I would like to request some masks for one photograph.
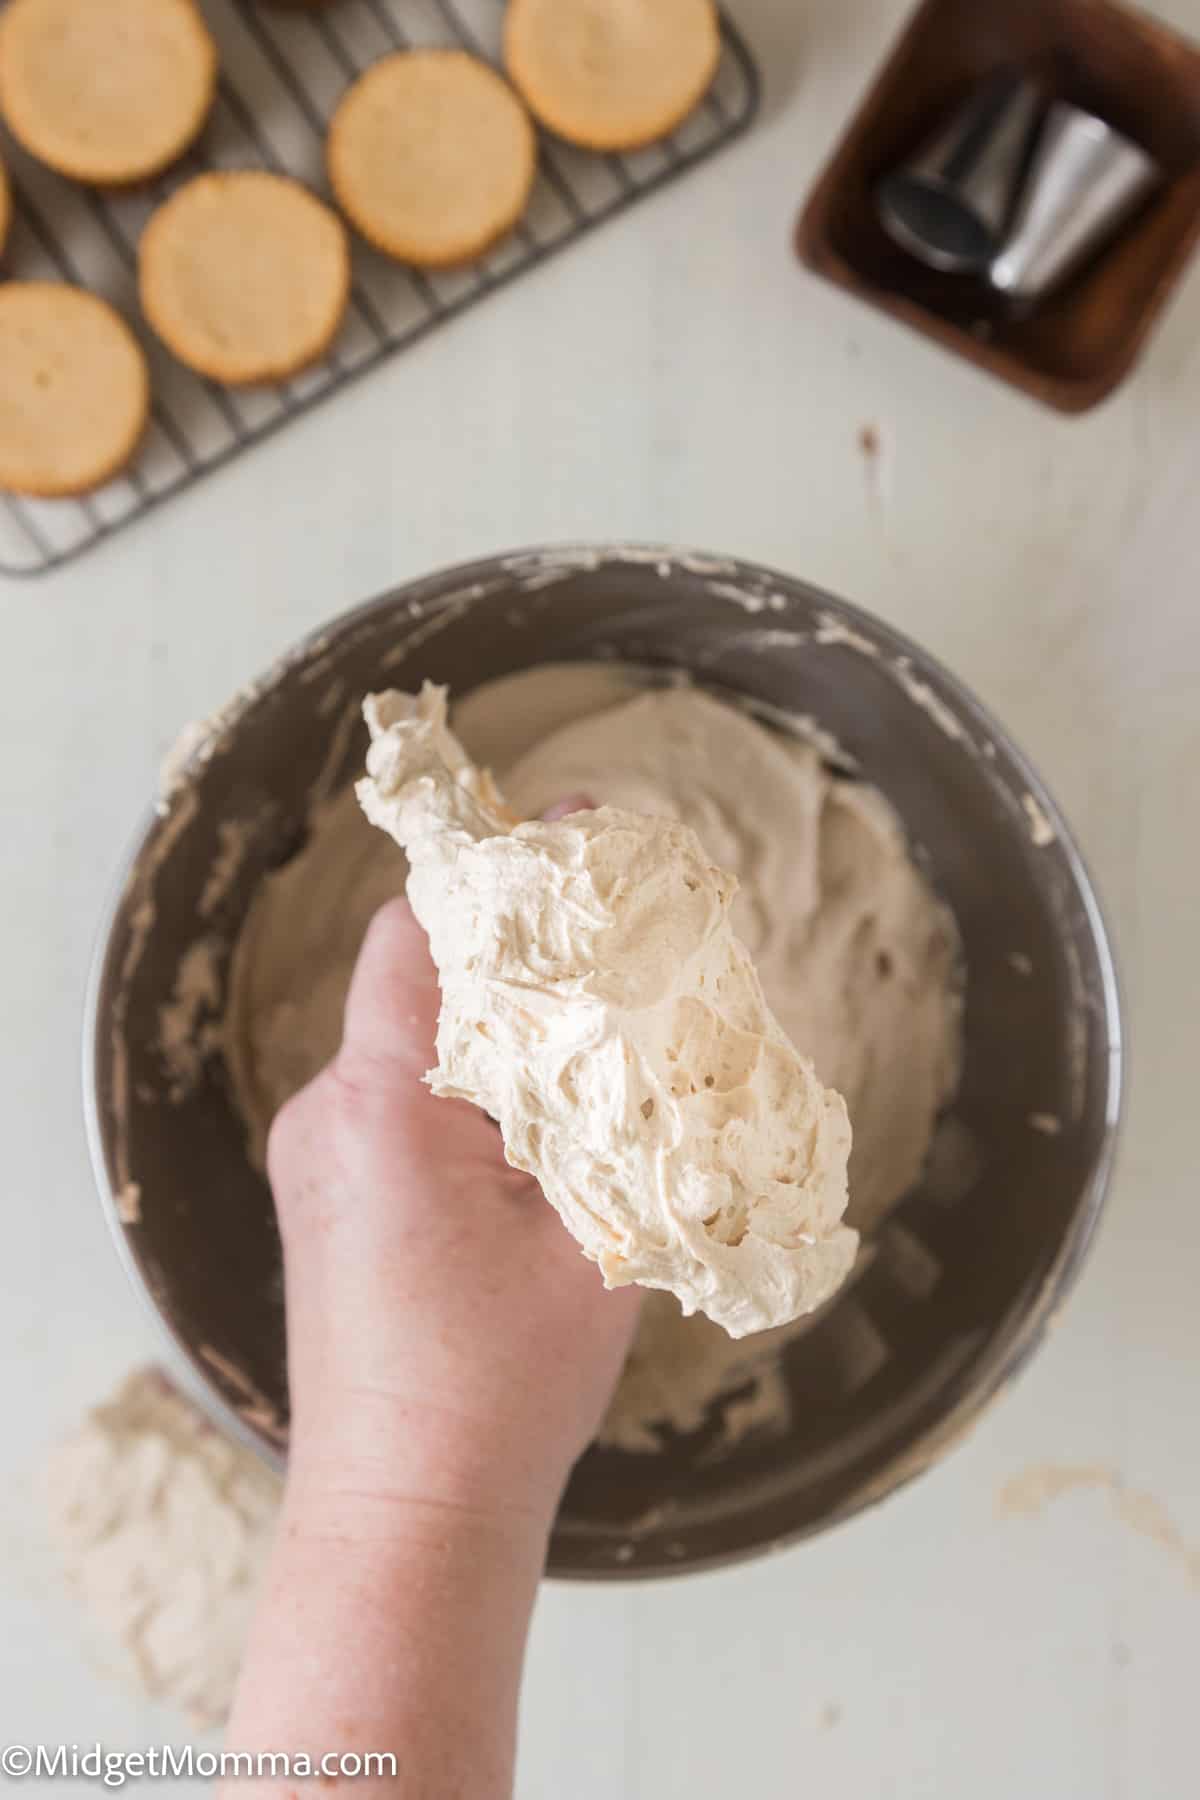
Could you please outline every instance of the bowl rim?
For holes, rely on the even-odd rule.
[[[923,679],[930,676],[973,728],[1002,749],[1051,827],[1081,909],[1099,973],[1106,1078],[1103,1123],[1074,1212],[1036,1293],[995,1344],[948,1379],[940,1414],[879,1472],[819,1520],[751,1542],[665,1564],[555,1562],[552,1539],[545,1576],[583,1582],[644,1581],[708,1572],[780,1550],[845,1523],[906,1487],[966,1436],[1029,1361],[1065,1304],[1087,1258],[1109,1190],[1124,1111],[1127,1061],[1122,988],[1109,926],[1085,857],[1055,797],[1004,725],[940,659],[877,615],[799,577],[747,559],[647,541],[612,543],[568,540],[497,552],[400,582],[305,633],[218,714],[217,736],[223,736],[287,674],[361,622],[403,602],[438,598],[444,605],[477,587],[507,588],[520,569],[559,568],[564,578],[618,565],[709,575],[747,591],[790,594],[825,609],[838,624],[870,638]],[[93,1177],[118,1258],[171,1353],[170,1378],[223,1430],[282,1474],[287,1454],[247,1422],[223,1393],[198,1355],[157,1303],[119,1208],[100,1103],[101,999],[109,972],[113,935],[134,872],[163,812],[153,802],[136,825],[112,877],[93,942],[82,1017],[82,1076],[84,1123]],[[181,785],[198,760],[213,751],[210,737],[185,759],[176,775]]]

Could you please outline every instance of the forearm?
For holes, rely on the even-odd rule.
[[[361,1800],[509,1800],[520,1675],[529,1617],[544,1558],[546,1524],[535,1518],[391,1496],[314,1494],[297,1483],[287,1497],[226,1741],[230,1750],[323,1753],[375,1751],[395,1755],[397,1775],[346,1780],[345,1790]],[[226,1789],[226,1800],[279,1800],[298,1792],[294,1782],[267,1780]],[[325,1782],[320,1793],[341,1791]]]
[[[230,1751],[394,1755],[396,1777],[314,1784],[311,1792],[374,1800],[509,1800],[523,1647],[556,1505],[571,1467],[593,1436],[631,1340],[637,1312],[634,1290],[609,1295],[531,1179],[507,1164],[495,1125],[475,1107],[434,1098],[420,1078],[436,1059],[437,982],[422,932],[403,902],[384,907],[369,930],[350,990],[339,1057],[276,1117],[267,1155],[284,1248],[291,1422],[288,1481],[280,1533],[265,1582],[227,1737]],[[231,1781],[223,1800],[293,1800],[305,1788],[295,1780]]]

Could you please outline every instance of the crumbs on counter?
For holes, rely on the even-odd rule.
[[[1119,1470],[1104,1464],[1044,1464],[1030,1466],[1004,1483],[996,1495],[995,1509],[999,1518],[1028,1519],[1039,1517],[1052,1503],[1073,1492],[1098,1491],[1105,1494],[1118,1521],[1155,1544],[1172,1559],[1191,1585],[1200,1591],[1200,1547],[1188,1542],[1165,1505],[1154,1494],[1129,1487]]]
[[[68,1587],[78,1599],[100,1660],[111,1674],[146,1697],[174,1704],[198,1727],[219,1724],[228,1711],[259,1579],[282,1497],[280,1480],[256,1454],[227,1440],[155,1367],[134,1371],[111,1398],[91,1411],[70,1438],[53,1451],[44,1473],[43,1490],[50,1532]]]
[[[140,1224],[142,1220],[141,1187],[137,1182],[127,1181],[118,1191],[115,1198],[117,1217],[122,1224],[132,1226]]]
[[[860,426],[857,439],[859,450],[868,461],[874,461],[879,455],[881,448],[881,440],[878,427],[870,422]]]

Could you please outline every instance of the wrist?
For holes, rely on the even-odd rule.
[[[452,1503],[436,1494],[357,1486],[349,1470],[338,1476],[319,1466],[307,1465],[294,1473],[289,1469],[279,1533],[283,1564],[302,1591],[311,1592],[333,1579],[342,1595],[356,1596],[364,1618],[403,1616],[409,1633],[444,1628],[448,1614],[466,1598],[519,1635],[524,1632],[545,1567],[550,1523],[532,1514],[482,1505]]]
[[[306,1523],[348,1536],[419,1536],[427,1529],[472,1531],[482,1538],[533,1543],[541,1560],[569,1469],[512,1435],[494,1431],[483,1421],[425,1402],[414,1403],[370,1390],[340,1390],[295,1397],[288,1465],[288,1499]]]
[[[530,1515],[455,1506],[425,1496],[353,1491],[337,1483],[295,1480],[289,1475],[279,1531],[289,1557],[318,1571],[335,1562],[340,1580],[355,1574],[366,1586],[419,1583],[435,1567],[443,1576],[451,1566],[469,1570],[473,1584],[499,1581],[530,1602],[544,1569],[550,1526]]]
[[[523,1646],[544,1564],[546,1529],[529,1514],[462,1506],[374,1481],[360,1488],[355,1471],[303,1454],[289,1468],[283,1511],[228,1741],[239,1750],[308,1741],[357,1750],[366,1742],[402,1756],[400,1783],[433,1793],[420,1772],[438,1770],[436,1792],[499,1795],[511,1792],[514,1728]]]

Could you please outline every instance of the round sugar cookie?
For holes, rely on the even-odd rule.
[[[504,53],[508,74],[537,119],[556,135],[576,145],[601,152],[633,150],[659,140],[680,124],[700,101],[714,78],[721,51],[718,20],[712,0],[512,0],[505,20]]]
[[[337,199],[357,229],[379,250],[399,261],[427,268],[453,267],[480,255],[514,227],[527,205],[536,170],[536,136],[526,111],[503,78],[482,61],[460,50],[420,50],[394,53],[368,69],[345,94],[331,122],[327,147],[329,174]]]
[[[350,260],[346,230],[335,214],[298,182],[263,170],[202,174],[178,190],[149,220],[139,246],[139,288],[143,311],[152,328],[179,360],[195,371],[227,385],[260,384],[286,379],[323,356],[341,325],[350,292]]]
[[[151,397],[145,356],[128,326],[106,302],[80,289],[54,282],[10,282],[0,285],[0,488],[28,496],[57,497],[83,494],[115,476],[134,453],[146,423]]]
[[[176,160],[200,134],[214,98],[217,69],[217,49],[193,0],[11,0],[0,17],[0,109],[15,137],[29,153],[63,175],[93,185],[118,186],[151,178]]]

